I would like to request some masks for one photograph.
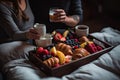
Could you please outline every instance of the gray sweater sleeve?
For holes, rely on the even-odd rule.
[[[27,21],[29,22],[23,22],[23,20],[21,24],[17,24],[19,23],[19,21],[16,16],[12,9],[11,9],[6,5],[0,3],[0,29],[2,29],[1,33],[0,31],[0,36],[1,38],[6,38],[8,41],[8,39],[13,41],[16,40],[27,40],[26,35],[25,37],[25,32],[29,30],[29,27],[30,29],[33,25],[31,24],[33,24],[32,20]],[[30,8],[28,5],[27,8]],[[27,10],[28,12],[28,9]],[[2,34],[2,37],[1,36]]]

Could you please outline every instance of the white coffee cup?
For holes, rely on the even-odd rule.
[[[44,24],[35,23],[34,28],[41,36],[45,36],[46,34],[46,25]]]
[[[89,35],[89,27],[86,25],[79,25],[75,26],[75,32],[78,37],[87,36]]]

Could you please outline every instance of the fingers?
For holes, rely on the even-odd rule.
[[[31,33],[38,34],[38,33],[35,29],[31,29],[29,30]]]
[[[40,35],[31,33],[29,33],[29,38],[32,39],[39,39],[40,37]]]
[[[35,31],[37,30],[31,29],[27,32],[26,33],[26,37],[29,39],[39,39],[40,38],[40,34],[37,33],[39,32]]]
[[[55,12],[57,13],[53,14],[57,17],[56,18],[54,22],[64,22],[66,17],[66,14],[64,10],[62,9],[57,9]]]
[[[62,16],[66,16],[66,15],[65,11],[61,9],[58,9],[56,10],[54,15],[58,17]]]

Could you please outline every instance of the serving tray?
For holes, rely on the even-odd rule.
[[[64,75],[68,74],[72,72],[78,68],[95,60],[98,58],[102,55],[110,51],[113,47],[113,46],[106,42],[104,42],[90,35],[89,34],[88,38],[93,40],[96,44],[102,46],[104,49],[89,55],[76,60],[74,60],[70,62],[63,65],[61,65],[58,67],[56,67],[52,68],[45,65],[42,60],[35,55],[35,51],[31,51],[29,52],[30,56],[29,54],[29,60],[42,71],[47,75],[50,76],[60,77]]]

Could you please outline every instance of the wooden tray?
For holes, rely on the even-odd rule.
[[[103,54],[108,52],[114,47],[109,44],[105,42],[101,41],[98,39],[90,35],[88,37],[91,39],[93,39],[99,42],[97,42],[98,46],[100,44],[101,45],[102,43],[103,47],[106,47],[104,49],[95,53],[89,55],[85,57],[81,58],[77,60],[74,60],[69,63],[67,63],[63,65],[62,65],[59,67],[51,68],[45,65],[34,53],[34,51],[30,51],[29,54],[30,54],[29,57],[30,61],[34,64],[42,71],[47,75],[50,76],[60,77],[64,75],[68,74],[72,72],[79,67],[84,65],[94,60],[95,60]]]

